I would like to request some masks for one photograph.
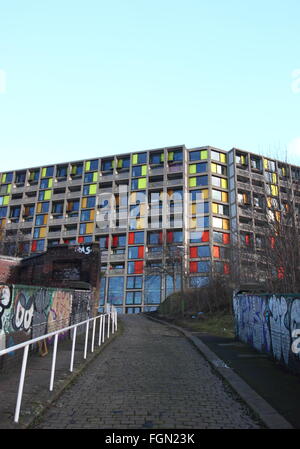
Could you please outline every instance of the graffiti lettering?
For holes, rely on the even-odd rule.
[[[82,253],[87,255],[91,253],[92,252],[92,248],[89,246],[80,246],[75,248],[75,252],[77,252]]]
[[[300,329],[293,330],[292,337],[297,339],[292,343],[292,351],[296,354],[300,354]]]

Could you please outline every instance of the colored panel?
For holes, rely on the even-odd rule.
[[[47,168],[46,170],[46,168],[42,168],[42,173],[41,177],[45,177],[46,175]]]
[[[229,230],[229,220],[225,219],[222,220],[223,229],[228,230]]]
[[[208,158],[208,151],[206,150],[202,150],[200,153],[200,159],[203,160]]]
[[[6,174],[3,174],[2,177],[2,181],[0,182],[5,183],[6,179]]]
[[[85,171],[89,171],[90,169],[90,161],[87,161],[85,164]]]
[[[86,233],[89,234],[93,233],[94,225],[94,223],[87,223],[86,226]]]
[[[90,220],[94,220],[95,216],[95,210],[94,209],[90,211]]]
[[[197,262],[190,262],[190,272],[197,272],[198,270],[198,266]]]
[[[142,218],[140,218],[136,220],[137,225],[137,229],[144,229],[145,225],[144,224],[144,219]]]
[[[3,205],[8,205],[9,201],[9,196],[4,196],[3,199]]]
[[[202,238],[202,242],[208,242],[209,240],[209,231],[203,231]]]
[[[222,202],[228,202],[228,193],[226,192],[222,192]]]
[[[48,182],[48,187],[52,187],[53,185],[53,178],[50,178]]]
[[[132,155],[132,164],[134,164],[134,165],[138,163],[138,156],[139,155],[136,154]]]
[[[44,227],[40,228],[40,230],[39,237],[43,238],[46,237],[46,230],[47,228],[45,227]]]
[[[134,233],[132,232],[130,232],[128,236],[128,244],[134,244]]]
[[[97,182],[98,178],[98,174],[99,173],[95,172],[93,174],[93,182]]]
[[[220,247],[216,246],[213,246],[213,257],[216,258],[220,258]]]
[[[224,274],[229,274],[230,272],[230,267],[229,263],[224,263]]]
[[[135,261],[134,264],[134,273],[139,274],[143,273],[143,261]]]
[[[197,247],[190,247],[190,258],[197,258],[198,256],[197,251]]]
[[[196,228],[197,222],[196,223],[196,218],[191,218],[190,221],[190,228],[192,229]]]
[[[147,185],[147,179],[145,178],[139,178],[138,181],[138,189],[145,189]]]
[[[216,203],[212,203],[212,212],[218,214],[218,204]]]
[[[44,200],[50,200],[51,198],[51,190],[46,190],[44,193]]]
[[[223,233],[223,243],[225,244],[229,244],[230,242],[230,234],[226,233]]]
[[[11,189],[12,185],[10,183],[7,187],[7,193],[11,193]]]
[[[221,186],[222,188],[226,188],[226,190],[228,186],[227,181],[227,179],[222,178],[221,181]]]
[[[220,153],[220,162],[226,163],[226,155],[222,153]]]
[[[173,241],[173,231],[168,231],[167,234],[167,241],[168,243],[172,243]]]
[[[87,198],[83,198],[82,201],[82,208],[86,208],[87,206]]]
[[[145,247],[142,246],[138,247],[138,258],[142,258],[140,259],[144,258],[144,248]]]
[[[267,169],[268,169],[268,160],[264,158],[263,160],[264,168]]]
[[[191,174],[195,174],[196,172],[196,164],[192,164],[190,165],[189,166],[189,173]]]
[[[142,168],[141,172],[142,176],[146,176],[147,172],[147,165],[143,165]]]
[[[168,155],[168,161],[173,161],[174,159],[174,152],[169,152]]]
[[[96,184],[91,184],[89,187],[89,194],[96,194],[97,186]]]
[[[196,177],[193,177],[189,179],[189,186],[192,187],[196,187]]]

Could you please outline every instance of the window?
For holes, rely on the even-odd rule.
[[[108,291],[108,299],[110,303],[114,305],[118,305],[123,304],[124,281],[124,276],[117,276],[115,277],[111,277],[109,278]]]
[[[142,246],[136,246],[138,247],[133,246],[128,248],[128,258],[131,259],[143,259],[144,257],[144,247]]]
[[[190,243],[197,243],[208,242],[209,240],[209,231],[201,231],[193,232],[193,230],[190,234]]]
[[[189,180],[189,186],[192,187],[200,186],[204,186],[208,185],[208,176],[206,175],[202,176],[194,177],[191,177]]]
[[[9,208],[5,207],[0,207],[0,218],[2,218],[6,217],[7,213],[7,209]]]
[[[94,223],[82,223],[80,224],[79,233],[81,235],[85,234],[89,234],[93,233],[94,227]]]
[[[13,178],[13,172],[8,172],[10,173],[6,173],[2,174],[1,183],[11,183]]]
[[[85,171],[94,171],[98,170],[98,160],[93,160],[91,161],[87,161],[85,164]]]
[[[199,258],[210,257],[210,247],[205,245],[206,246],[190,247],[190,258]]]
[[[208,151],[206,150],[203,150],[199,151],[192,151],[189,153],[189,157],[190,161],[203,160],[207,159],[208,157]]]
[[[209,203],[207,202],[202,202],[195,204],[191,204],[190,207],[190,214],[194,215],[198,214],[202,214],[209,213]]]
[[[126,295],[126,305],[132,305],[141,304],[142,300],[142,292],[127,292]]]
[[[164,154],[163,152],[161,153],[150,154],[150,164],[159,164],[163,163],[164,159]]]
[[[211,163],[211,169],[212,173],[220,174],[221,175],[227,175],[227,167],[225,166],[214,163]]]
[[[218,243],[229,244],[230,242],[230,235],[229,233],[225,233],[221,232],[213,231],[213,238],[214,242]]]
[[[227,192],[223,192],[218,190],[212,189],[212,199],[224,202],[228,202],[228,194]]]
[[[64,167],[58,167],[57,170],[57,175],[55,175],[59,178],[62,177],[66,177],[67,175],[67,166],[62,166]]]
[[[36,216],[36,220],[35,222],[36,226],[41,226],[47,223],[47,220],[48,216],[46,215],[38,215]]]
[[[145,304],[156,304],[160,303],[161,293],[161,277],[159,276],[146,276],[145,279],[144,296],[144,300]]]
[[[218,152],[212,150],[211,153],[211,159],[214,160],[221,162],[226,163],[226,154]]]
[[[217,187],[221,187],[222,188],[227,189],[228,187],[227,179],[223,178],[215,177],[217,176],[212,176],[212,185]]]
[[[142,277],[140,276],[129,276],[131,277],[127,277],[127,289],[141,289],[142,287]]]
[[[49,177],[53,177],[54,169],[54,167],[52,166],[48,167],[46,167],[42,168],[42,178]]]
[[[207,163],[205,162],[202,163],[194,164],[189,165],[189,172],[190,174],[201,173],[207,172]]]
[[[130,260],[127,265],[127,273],[130,274],[142,274],[143,272],[143,261],[137,261],[131,262]]]
[[[147,162],[147,153],[139,153],[137,154],[133,154],[132,157],[132,163],[133,165],[142,164],[146,164]]]
[[[84,185],[83,188],[83,195],[95,195],[97,190],[97,184],[90,184],[88,185]]]
[[[130,232],[128,238],[128,243],[129,245],[134,244],[143,244],[144,242],[144,232],[142,231],[140,232]]]
[[[204,200],[202,199],[208,199],[208,189],[204,189],[200,190],[194,190],[190,191],[190,201],[195,202],[200,202]]]
[[[198,262],[190,262],[190,272],[203,273],[208,273],[210,270],[210,262],[208,261],[202,261]]]

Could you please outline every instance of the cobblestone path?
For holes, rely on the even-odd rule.
[[[252,417],[247,408],[224,382],[218,377],[198,351],[180,334],[164,325],[149,320],[141,315],[129,315],[120,317],[124,328],[123,334],[115,339],[84,371],[81,375],[45,413],[35,428],[56,428],[157,429],[189,428],[193,429],[218,428],[259,428],[260,424]]]

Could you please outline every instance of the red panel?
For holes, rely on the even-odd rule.
[[[230,265],[228,263],[224,263],[224,274],[229,274],[230,272]]]
[[[202,238],[202,242],[209,242],[209,231],[203,231]]]
[[[250,237],[250,235],[246,235],[245,238],[245,242],[247,246],[249,246],[251,242]]]
[[[220,258],[220,247],[216,246],[213,246],[213,257],[216,258]]]
[[[78,237],[78,243],[84,243],[84,237]]]
[[[118,236],[113,236],[112,241],[112,247],[117,247],[118,245]]]
[[[31,251],[34,251],[32,252],[36,251],[37,247],[37,241],[32,241],[32,244]]]
[[[173,231],[169,231],[168,233],[167,231],[167,241],[168,243],[172,243],[173,241]]]
[[[143,261],[135,261],[134,264],[134,273],[139,274],[143,273]]]
[[[107,236],[106,239],[105,243],[105,247],[108,248],[109,242],[109,236]]]
[[[163,239],[163,234],[161,231],[159,234],[159,243],[162,243]]]
[[[223,234],[223,243],[225,244],[229,244],[230,242],[230,234],[224,233]]]
[[[128,244],[134,244],[134,233],[132,232],[130,232],[128,238]]]
[[[144,257],[144,248],[143,246],[139,246],[138,249],[138,258],[139,258],[143,259]]]
[[[198,272],[198,266],[197,262],[190,262],[190,272]]]
[[[275,238],[273,237],[272,236],[270,240],[272,241],[270,241],[271,247],[273,250],[275,247]]]
[[[196,258],[198,257],[197,252],[197,247],[190,247],[190,258]]]

